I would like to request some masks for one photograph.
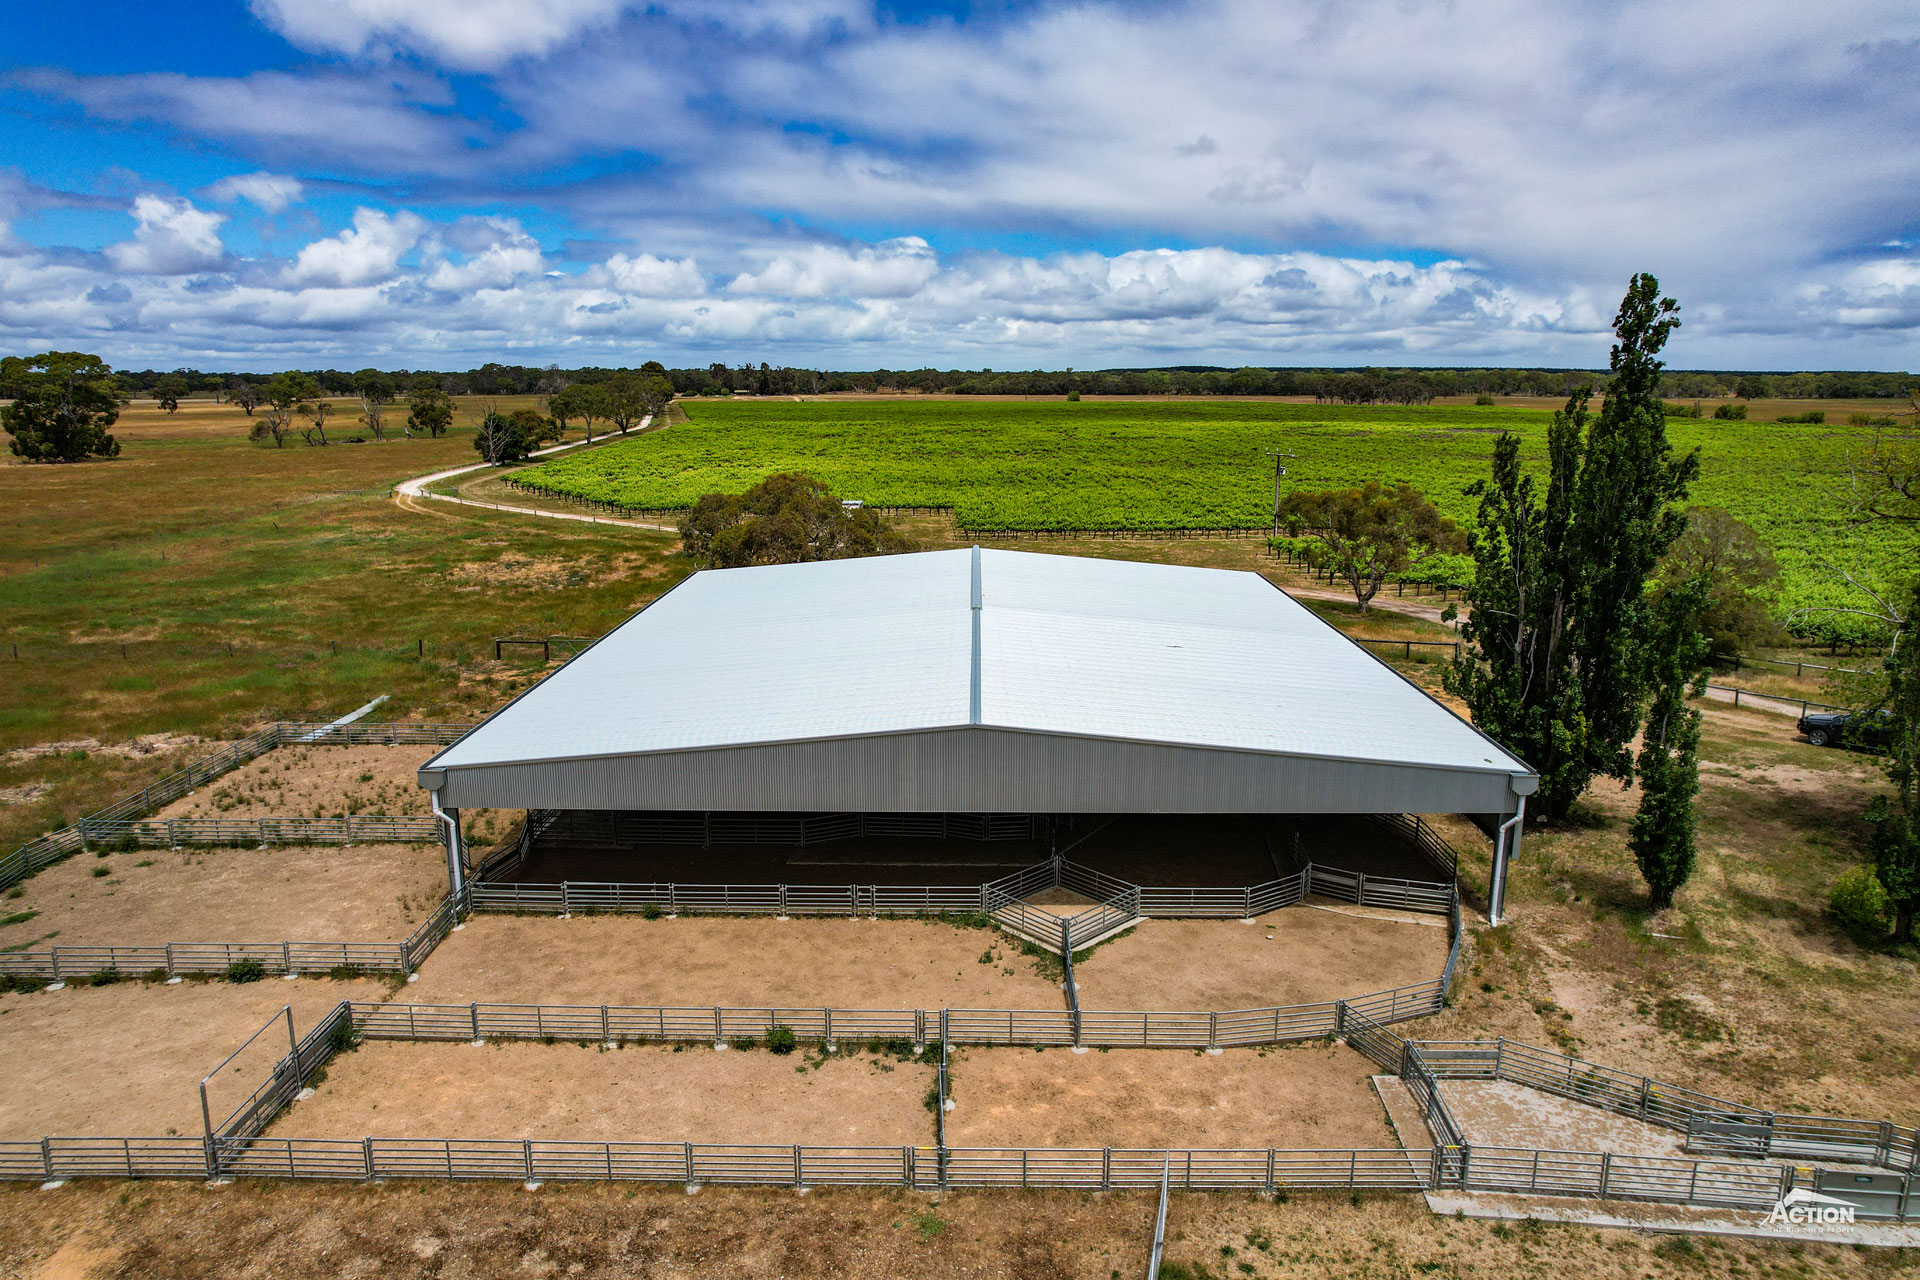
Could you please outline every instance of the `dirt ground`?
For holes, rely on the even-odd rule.
[[[1218,1055],[1176,1050],[1119,1050],[1076,1054],[1066,1049],[965,1049],[950,1059],[950,1090],[956,1107],[947,1117],[947,1140],[950,1146],[1191,1147],[1379,1148],[1397,1145],[1370,1080],[1372,1064],[1344,1046],[1315,1044],[1265,1050],[1233,1049]]]
[[[415,1002],[505,1001],[590,1004],[763,1006],[773,1004],[881,1009],[967,1007],[1056,1009],[1063,1005],[1063,993],[996,931],[914,920],[722,918],[546,917],[477,916],[438,947],[407,996]]]
[[[766,1051],[649,1045],[610,1050],[568,1043],[440,1044],[371,1041],[331,1062],[313,1098],[297,1103],[269,1129],[270,1136],[357,1139],[363,1137],[484,1137],[571,1140],[894,1146],[931,1143],[934,1118],[923,1102],[935,1076],[929,1065],[855,1053],[774,1055]]]
[[[346,813],[401,815],[428,813],[428,795],[417,785],[416,770],[439,748],[416,745],[323,746],[283,745],[206,784],[160,811],[155,817],[244,819],[281,816],[330,817]]]
[[[36,1140],[46,1135],[154,1136],[203,1132],[197,1087],[204,1076],[283,1006],[292,1005],[297,1035],[303,1035],[342,999],[378,1000],[386,989],[375,982],[283,981],[270,979],[254,983],[186,982],[176,985],[125,982],[106,987],[0,995],[0,1138]],[[283,1035],[270,1031],[209,1090],[216,1120],[244,1097],[288,1047]]]
[[[1076,968],[1080,1004],[1087,1009],[1223,1010],[1326,1001],[1425,981],[1439,976],[1449,946],[1443,917],[1410,917],[1405,921],[1365,918],[1315,906],[1301,905],[1270,912],[1251,927],[1234,921],[1146,920],[1128,935],[1100,947]]]
[[[6,916],[33,911],[33,918],[0,927],[0,945],[14,948],[86,944],[138,945],[196,941],[382,941],[406,938],[447,893],[446,872],[441,847],[429,844],[369,844],[349,846],[317,845],[259,848],[142,849],[101,856],[79,853],[21,883],[21,897],[5,901]]]
[[[275,1184],[244,1181],[218,1188],[172,1183],[71,1185],[58,1191],[0,1189],[0,1275],[47,1280],[336,1280],[340,1277],[577,1277],[581,1280],[682,1277],[692,1280],[764,1280],[843,1276],[936,1280],[1101,1280],[1144,1273],[1156,1199],[1145,1193],[971,1192],[934,1196],[889,1190],[706,1188],[690,1198],[677,1186],[551,1184],[531,1195],[512,1183]],[[1507,1224],[1436,1216],[1415,1196],[1297,1194],[1276,1202],[1222,1193],[1174,1196],[1169,1217],[1166,1280],[1183,1267],[1187,1277],[1400,1280],[1409,1275],[1507,1280],[1575,1272],[1587,1280],[1711,1280],[1822,1275],[1842,1280],[1883,1280],[1920,1273],[1920,1261],[1889,1252],[1747,1240],[1682,1240],[1651,1233],[1538,1224]]]

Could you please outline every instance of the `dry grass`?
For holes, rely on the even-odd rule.
[[[1845,938],[1824,915],[1832,880],[1863,857],[1862,808],[1884,783],[1871,760],[1794,741],[1790,719],[1712,706],[1702,747],[1700,867],[1670,912],[1651,918],[1624,836],[1637,797],[1603,781],[1559,830],[1530,832],[1512,882],[1509,926],[1476,930],[1450,1010],[1414,1034],[1441,1039],[1503,1034],[1758,1105],[1913,1122],[1920,1119],[1920,972],[1910,955],[1863,950]],[[1485,877],[1483,843],[1472,847],[1470,879]]]
[[[811,1191],[707,1188],[690,1198],[678,1186],[550,1185],[531,1196],[513,1184],[237,1185],[213,1189],[175,1184],[75,1185],[56,1193],[0,1190],[0,1274],[107,1280],[332,1280],[338,1277],[578,1277],[582,1280],[667,1276],[735,1280],[843,1276],[936,1280],[1109,1280],[1143,1273],[1152,1227],[1154,1198],[1145,1194],[969,1192],[936,1197],[895,1190]],[[1577,1274],[1595,1280],[1874,1280],[1915,1274],[1916,1259],[1896,1252],[1753,1241],[1683,1240],[1635,1232],[1545,1225],[1517,1226],[1433,1216],[1417,1198],[1298,1195],[1276,1204],[1237,1194],[1176,1195],[1170,1212],[1167,1280],[1184,1268],[1187,1277],[1389,1280],[1432,1275],[1447,1280],[1521,1280],[1548,1274]]]

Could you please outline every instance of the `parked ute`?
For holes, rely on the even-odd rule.
[[[1797,723],[1797,729],[1814,746],[1842,745],[1861,750],[1880,749],[1890,742],[1892,734],[1892,717],[1890,711],[1882,710],[1865,717],[1846,712],[1805,713]]]

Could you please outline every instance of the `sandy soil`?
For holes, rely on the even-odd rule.
[[[440,848],[424,844],[374,844],[349,846],[318,845],[279,848],[145,849],[100,856],[77,854],[22,883],[23,896],[5,902],[6,914],[38,911],[32,919],[0,928],[0,945],[138,945],[193,941],[379,941],[405,938],[446,894],[446,873]]]
[[[438,748],[420,745],[318,746],[282,746],[204,785],[160,811],[155,817],[247,819],[276,816],[332,817],[345,813],[388,814],[423,814],[429,811],[428,795],[417,784],[416,771]]]
[[[266,980],[255,983],[186,982],[174,986],[128,982],[107,987],[0,995],[0,1137],[35,1140],[46,1135],[157,1136],[175,1132],[192,1135],[204,1131],[197,1088],[202,1078],[284,1005],[292,1004],[297,1034],[303,1035],[342,999],[375,1000],[385,996],[385,987],[370,981],[347,982]],[[217,1121],[252,1089],[287,1048],[284,1036],[269,1032],[209,1089]]]
[[[1076,968],[1080,1003],[1086,1009],[1224,1010],[1329,1001],[1437,978],[1449,947],[1445,927],[1364,918],[1305,905],[1273,911],[1251,926],[1232,921],[1147,920],[1128,935],[1100,947]]]
[[[1064,999],[1056,983],[1040,976],[1002,933],[913,920],[683,918],[593,917],[578,918],[479,916],[438,947],[407,996],[417,1002],[505,1001],[637,1005],[796,1005],[883,1009],[958,1007],[1059,1009]]]
[[[1075,1054],[1069,1050],[971,1049],[957,1051],[950,1063],[951,1092],[956,1108],[947,1116],[947,1141],[951,1146],[1196,1147],[1376,1148],[1395,1145],[1384,1111],[1368,1080],[1375,1068],[1345,1046],[1316,1044],[1269,1050],[1229,1050],[1219,1056],[1183,1051],[1121,1050]]]
[[[550,1139],[888,1146],[931,1143],[934,1118],[923,1102],[935,1076],[929,1066],[856,1054],[780,1056],[753,1050],[716,1051],[709,1047],[632,1046],[614,1050],[571,1044],[510,1043],[485,1045],[370,1042],[332,1062],[313,1098],[297,1103],[270,1128],[270,1135],[327,1138],[452,1136]]]
[[[1583,1151],[1610,1151],[1620,1154],[1685,1157],[1683,1134],[1510,1082],[1453,1080],[1442,1083],[1443,1097],[1467,1139],[1484,1145]]]

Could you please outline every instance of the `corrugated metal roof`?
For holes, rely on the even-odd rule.
[[[978,725],[1051,734],[1514,774],[1528,768],[1266,581],[1253,573],[976,549],[697,573],[441,754],[429,767],[448,769],[853,737]]]

